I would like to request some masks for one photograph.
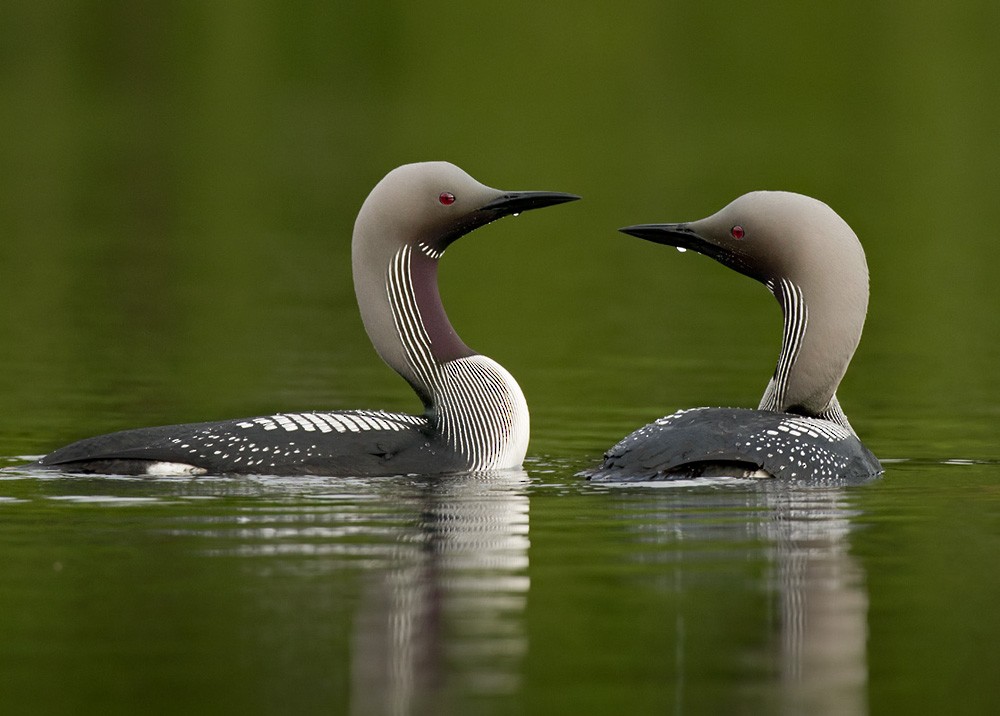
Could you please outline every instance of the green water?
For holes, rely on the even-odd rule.
[[[374,355],[358,318],[348,270],[353,217],[369,189],[395,164],[447,158],[494,187],[578,192],[585,200],[496,223],[455,244],[441,263],[441,291],[451,319],[467,343],[505,365],[522,385],[532,411],[532,441],[524,471],[444,480],[84,479],[0,472],[0,710],[4,713],[994,713],[1000,710],[996,560],[1000,543],[1000,292],[994,210],[1000,186],[998,5],[989,2],[841,3],[833,7],[724,3],[543,4],[512,1],[501,6],[209,4],[6,3],[0,14],[0,454],[9,465],[86,435],[127,427],[317,408],[418,409],[415,397]],[[854,426],[887,467],[884,479],[860,489],[803,491],[745,484],[615,489],[591,487],[576,476],[622,435],[666,412],[698,405],[756,406],[777,357],[781,317],[766,289],[705,259],[616,234],[623,224],[701,218],[745,191],[763,188],[796,190],[828,201],[857,231],[868,253],[873,289],[865,336],[838,396]]]

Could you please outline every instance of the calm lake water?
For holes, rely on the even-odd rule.
[[[428,480],[252,479],[159,480],[4,477],[0,482],[5,571],[0,599],[4,710],[52,713],[102,711],[332,713],[856,713],[893,711],[989,713],[996,705],[996,539],[1000,499],[995,465],[890,464],[886,479],[865,489],[793,490],[766,484],[707,485],[656,489],[596,489],[572,477],[574,461],[533,458],[524,471]]]
[[[635,2],[632,7],[510,1],[502,9],[395,4],[227,7],[162,3],[115,7],[10,2],[0,15],[0,464],[0,710],[4,713],[205,713],[483,714],[629,713],[1000,713],[1000,626],[1000,310],[995,211],[1000,182],[999,4],[975,0],[890,6]],[[467,343],[505,365],[522,385],[532,411],[532,441],[523,471],[431,479],[125,479],[27,475],[16,464],[74,439],[120,428],[310,409],[419,407],[406,385],[379,362],[360,325],[350,280],[349,235],[368,190],[394,165],[424,159],[450,159],[493,187],[578,192],[585,200],[496,223],[455,244],[441,262],[441,291],[451,319]],[[764,288],[690,252],[684,255],[615,233],[624,224],[702,218],[750,189],[796,190],[826,200],[856,229],[868,254],[873,290],[865,337],[838,395],[855,429],[886,465],[885,477],[865,487],[822,491],[740,482],[621,488],[591,486],[577,475],[627,432],[677,408],[705,405],[756,406],[774,366],[781,335],[780,312]]]

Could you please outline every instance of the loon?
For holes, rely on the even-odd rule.
[[[883,473],[879,461],[859,440],[835,394],[859,342],[867,310],[869,292],[867,263],[861,244],[850,226],[824,202],[799,194],[774,191],[756,191],[741,196],[710,217],[686,223],[634,225],[620,229],[623,233],[654,242],[701,253],[740,273],[762,282],[777,300],[785,316],[781,347],[775,371],[756,410],[735,408],[694,408],[665,416],[628,435],[605,453],[602,465],[584,473],[594,482],[637,482],[716,476],[779,478],[798,485],[839,485],[864,483]]]
[[[422,416],[372,410],[293,412],[230,420],[133,429],[87,438],[58,449],[24,467],[53,469],[73,473],[136,475],[270,474],[279,475],[376,476],[419,473],[423,474],[516,468],[523,463],[529,436],[529,413],[523,393],[512,376],[500,364],[467,348],[450,324],[440,298],[437,280],[438,263],[447,247],[460,237],[503,216],[580,199],[575,195],[555,192],[501,191],[479,183],[460,168],[444,161],[403,165],[389,172],[373,189],[360,209],[353,231],[352,266],[355,291],[365,329],[381,358],[407,381],[425,406]]]

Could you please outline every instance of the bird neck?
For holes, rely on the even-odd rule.
[[[372,271],[369,263],[355,255],[355,286],[365,327],[379,355],[411,385],[423,403],[432,428],[458,453],[466,457],[470,469],[496,469],[520,466],[526,451],[529,421],[527,406],[522,392],[515,380],[502,366],[468,348],[457,334],[449,321],[440,298],[437,280],[439,252],[423,244],[412,246],[404,244]]]
[[[526,454],[530,428],[530,419],[526,400],[517,382],[503,367],[486,356],[476,354],[443,363],[433,377],[434,406],[427,411],[432,424],[456,453],[465,456],[470,470],[504,469],[520,467]]]
[[[837,291],[821,284],[813,288],[812,295],[808,295],[802,286],[784,278],[767,284],[782,308],[784,318],[781,349],[775,370],[759,406],[763,409],[794,413],[831,420],[853,431],[836,397],[836,392],[859,342],[867,308],[867,275],[863,291]]]

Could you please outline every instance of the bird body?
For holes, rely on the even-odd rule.
[[[446,248],[460,237],[503,216],[578,199],[575,195],[553,192],[505,192],[485,186],[454,165],[443,161],[398,166],[376,185],[363,204],[355,223],[352,245],[352,272],[362,320],[378,354],[411,385],[425,407],[422,416],[366,410],[284,413],[241,419],[133,429],[85,439],[53,451],[27,467],[87,473],[140,474],[262,474],[383,475],[519,468],[527,450],[530,415],[522,392],[514,378],[501,365],[465,346],[447,319],[437,287],[437,265]]]
[[[859,342],[868,305],[868,268],[860,241],[845,221],[823,202],[796,193],[761,191],[742,195],[711,217],[687,223],[638,225],[621,229],[624,233],[655,242],[696,251],[763,283],[777,299],[785,318],[778,362],[757,410],[716,408],[681,411],[639,429],[608,450],[600,467],[588,473],[592,480],[607,482],[665,479],[712,473],[777,477],[807,483],[852,483],[870,479],[883,472],[879,462],[857,437],[835,394]]]

